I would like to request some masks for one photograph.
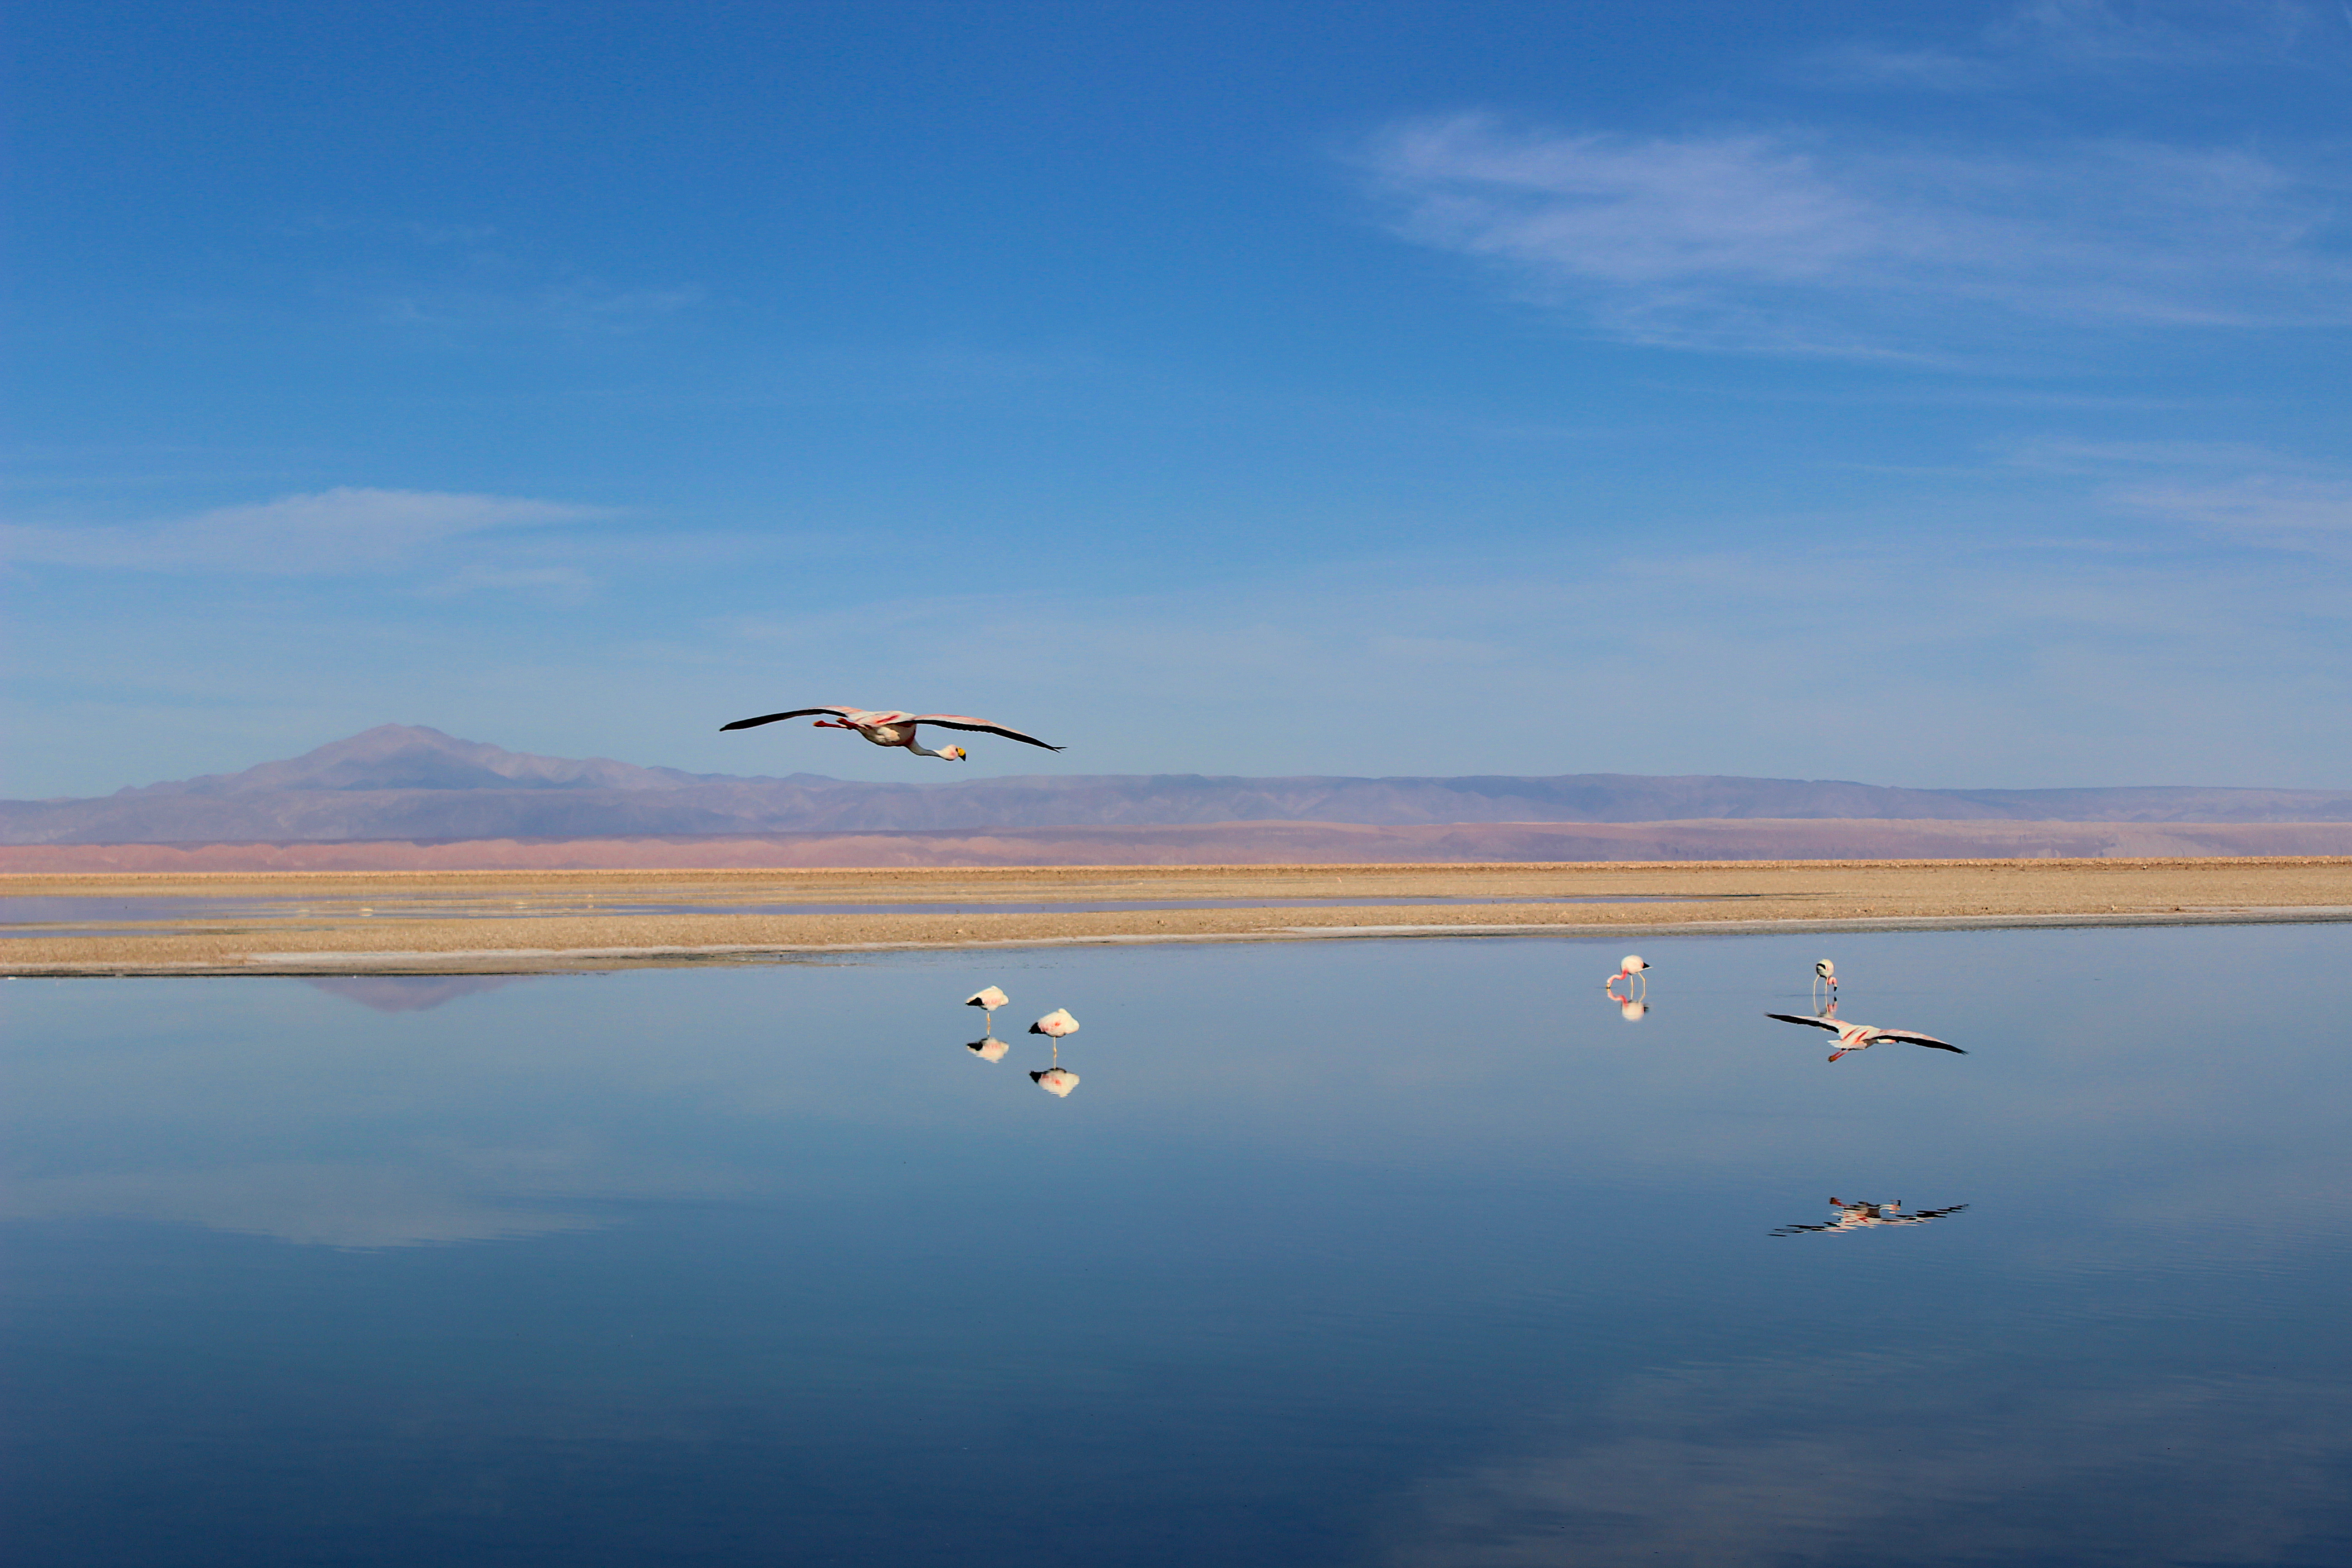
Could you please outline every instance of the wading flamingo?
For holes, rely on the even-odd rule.
[[[984,1011],[984,1031],[992,1033],[992,1012],[1008,1005],[1009,999],[1004,992],[992,984],[983,988],[966,999],[965,1005],[982,1007]]]
[[[1833,962],[1822,958],[1814,964],[1814,995],[1818,1007],[1822,998],[1822,989],[1825,984],[1827,1000],[1833,1004],[1837,998],[1837,980]]]
[[[1066,1008],[1056,1010],[1034,1023],[1027,1032],[1048,1036],[1054,1042],[1052,1066],[1046,1073],[1031,1073],[1033,1079],[1058,1096],[1066,1096],[1078,1080],[1076,1076],[1058,1068],[1058,1042],[1060,1038],[1078,1031],[1081,1026]]]
[[[1866,1024],[1843,1022],[1834,1016],[1834,1003],[1830,1009],[1818,1016],[1765,1015],[1777,1020],[1814,1026],[1832,1032],[1838,1037],[1838,1048],[1826,1058],[1833,1063],[1843,1056],[1887,1041],[1913,1044],[1957,1054],[1969,1054],[1961,1047],[1915,1031],[1879,1028]]]
[[[1604,983],[1604,989],[1615,997],[1614,986],[1618,980],[1626,979],[1638,982],[1640,985],[1638,995],[1646,997],[1646,971],[1654,967],[1639,955],[1627,955],[1621,962],[1621,969]],[[1629,994],[1634,988],[1629,984]]]
[[[1001,988],[990,984],[966,999],[966,1005],[982,1007],[985,1020],[982,1039],[968,1043],[967,1048],[984,1060],[993,1063],[1002,1059],[1009,1048],[1009,1043],[992,1037],[992,1014],[995,1009],[1007,1005],[1009,998]]]
[[[969,716],[948,714],[915,714],[896,710],[866,710],[840,705],[792,710],[749,718],[722,725],[722,731],[746,729],[813,714],[829,714],[836,717],[818,720],[814,727],[853,731],[873,744],[906,749],[918,755],[950,760],[967,760],[965,748],[951,744],[933,751],[917,743],[917,726],[925,724],[953,730],[991,733],[1024,743],[1058,752],[1063,749],[1025,734]]]

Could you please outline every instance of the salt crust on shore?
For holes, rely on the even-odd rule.
[[[0,877],[0,896],[276,900],[262,913],[70,924],[76,934],[23,934],[0,944],[0,975],[512,973],[739,962],[890,949],[1317,937],[1661,934],[1675,932],[2352,918],[2352,857],[2256,858],[1714,862],[1369,866],[1255,866],[374,873],[16,875]],[[996,912],[991,905],[1274,900],[1344,900],[1327,907]],[[889,905],[875,913],[731,913],[729,905]],[[1559,897],[1671,902],[1530,903]],[[1427,897],[1468,902],[1402,906],[1390,900]],[[645,911],[615,914],[597,907],[617,901]]]

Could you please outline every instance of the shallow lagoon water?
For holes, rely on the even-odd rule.
[[[2352,925],[1577,940],[1530,938],[1076,949],[529,979],[17,981],[5,985],[7,1513],[18,1560],[99,1564],[456,1563],[2325,1563],[2352,1558],[2352,1068],[2342,1022]],[[1941,1035],[1968,1057],[1888,1044],[1827,1065],[1828,1037],[1761,1016],[1804,1010],[1811,961],[1836,958],[1848,1016]],[[1083,1021],[1060,1055],[1083,1080],[1066,1100],[1033,1085],[1048,1044],[1014,1031],[1056,1005]],[[1957,1211],[1922,1225],[1822,1231],[1832,1196]],[[1003,1063],[971,1057],[980,1015],[955,1004],[988,981],[1012,993]],[[1600,989],[1627,944],[1652,959],[1649,1015],[1629,1024]]]

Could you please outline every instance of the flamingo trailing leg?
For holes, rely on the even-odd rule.
[[[985,732],[1047,750],[1063,750],[1034,737],[967,715],[945,714],[919,714],[898,710],[869,710],[843,706],[826,706],[784,711],[740,720],[721,726],[722,731],[753,728],[785,720],[818,714],[834,716],[817,720],[814,727],[852,731],[876,745],[905,749],[917,755],[960,762],[969,757],[965,748],[955,743],[931,750],[918,743],[918,726],[925,725],[963,731]]]

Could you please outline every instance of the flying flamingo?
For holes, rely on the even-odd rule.
[[[948,714],[914,714],[898,710],[868,710],[842,706],[797,710],[749,718],[722,725],[722,731],[746,729],[813,714],[830,714],[837,717],[818,720],[814,727],[853,731],[876,745],[904,748],[918,755],[950,760],[967,760],[964,747],[951,744],[933,751],[917,744],[917,726],[926,724],[954,730],[992,733],[1020,742],[1058,752],[1062,749],[1025,734],[969,716]]]
[[[1642,996],[1646,996],[1646,971],[1654,967],[1639,955],[1627,955],[1621,962],[1621,969],[1604,983],[1604,987],[1612,996],[1616,994],[1613,988],[1617,980],[1632,978],[1640,981]]]
[[[1777,1020],[1811,1026],[1833,1032],[1838,1038],[1838,1048],[1826,1059],[1833,1063],[1843,1056],[1885,1041],[1909,1043],[1958,1054],[1969,1054],[1961,1047],[1915,1031],[1879,1028],[1864,1024],[1841,1021],[1834,1015],[1835,1005],[1818,1016],[1765,1015]]]

